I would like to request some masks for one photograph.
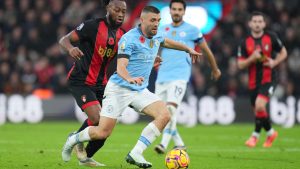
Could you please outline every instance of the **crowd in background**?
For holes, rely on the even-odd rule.
[[[105,15],[104,1],[98,0],[3,0],[0,3],[0,93],[11,94],[16,93],[29,94],[38,89],[47,89],[51,90],[55,93],[68,93],[66,76],[73,63],[73,59],[61,50],[57,42],[63,36],[80,24],[83,20],[91,18]],[[200,97],[207,94],[214,96],[224,95],[228,95],[234,98],[238,96],[247,94],[247,86],[248,82],[247,72],[238,70],[236,60],[236,50],[239,43],[244,36],[248,33],[247,21],[250,11],[263,11],[267,16],[268,29],[275,31],[282,40],[288,51],[288,60],[278,67],[279,81],[276,91],[277,97],[284,97],[289,95],[300,96],[300,78],[300,30],[296,28],[300,26],[300,12],[297,8],[300,4],[297,0],[289,0],[289,4],[282,0],[252,0],[254,1],[243,0],[223,1],[226,3],[235,2],[230,13],[220,20],[210,39],[207,40],[217,60],[223,75],[219,82],[214,82],[210,80],[210,71],[206,62],[201,62],[193,67],[193,73],[188,93],[196,95]],[[134,0],[128,0],[128,15],[135,6]]]

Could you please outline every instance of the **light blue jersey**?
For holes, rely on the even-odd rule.
[[[118,55],[127,55],[129,59],[127,69],[131,77],[143,77],[144,81],[141,86],[135,84],[131,84],[126,81],[116,73],[111,76],[110,81],[120,86],[133,90],[137,91],[141,91],[148,86],[149,78],[154,62],[155,58],[157,55],[160,45],[164,40],[163,36],[159,33],[151,39],[145,38],[142,33],[140,27],[138,27],[130,30],[130,31],[123,35],[119,42]]]
[[[189,81],[191,74],[191,59],[188,53],[181,51],[166,48],[162,48],[161,56],[163,60],[158,72],[156,83],[161,83],[168,82],[176,80],[180,80]],[[176,41],[186,45],[191,48],[195,48],[195,43],[201,43],[204,39],[202,34],[199,29],[188,23],[184,22],[179,26],[175,27],[170,24],[165,25],[161,26],[159,30],[163,35],[165,37]]]

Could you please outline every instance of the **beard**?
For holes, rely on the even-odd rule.
[[[174,23],[178,23],[182,21],[182,17],[181,17],[178,15],[174,15],[173,17],[172,15],[172,20]]]
[[[120,27],[122,24],[123,23],[118,23],[113,19],[111,15],[108,15],[108,19],[111,26],[114,28]]]
[[[152,37],[156,35],[157,34],[157,30],[156,29],[156,33],[152,32],[152,28],[149,27],[147,30],[147,32],[148,36]]]

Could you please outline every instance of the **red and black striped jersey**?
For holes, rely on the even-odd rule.
[[[125,31],[120,28],[114,28],[110,26],[107,22],[106,18],[98,18],[96,19],[88,20],[79,25],[75,30],[79,38],[78,46],[84,54],[81,59],[76,61],[70,71],[68,76],[69,84],[74,85],[86,85],[94,87],[105,86],[108,80],[108,71],[115,71],[113,70],[108,70],[108,66],[109,67],[115,70],[116,66],[110,66],[110,64],[117,54],[118,42]]]
[[[237,55],[239,60],[242,60],[247,58],[257,49],[261,50],[261,55],[262,55],[261,59],[256,62],[251,64],[248,69],[249,76],[249,80],[248,85],[249,89],[254,89],[258,87],[262,84],[271,83],[275,83],[276,81],[276,75],[277,73],[275,69],[272,69],[263,65],[263,64],[267,57],[270,58],[275,59],[276,56],[278,52],[280,52],[283,47],[284,47],[281,41],[275,33],[271,32],[266,32],[259,38],[255,38],[251,35],[248,35],[242,42],[238,48],[238,53]]]

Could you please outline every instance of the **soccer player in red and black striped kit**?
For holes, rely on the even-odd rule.
[[[267,134],[267,138],[263,145],[266,148],[271,147],[273,142],[276,138],[278,136],[278,132],[274,130],[271,126],[271,122],[267,110],[266,106],[269,101],[269,97],[273,94],[276,84],[276,72],[275,68],[282,62],[287,58],[287,52],[281,41],[274,32],[268,32],[264,31],[265,27],[266,27],[265,16],[262,12],[253,12],[250,17],[248,24],[250,28],[251,33],[245,38],[241,44],[238,49],[238,68],[243,69],[248,68],[249,78],[249,86],[251,103],[254,109],[255,115],[255,129],[250,138],[244,143],[249,147],[255,147],[258,142],[260,133],[262,128],[266,129]]]
[[[117,54],[118,42],[125,31],[120,28],[124,20],[126,9],[126,4],[124,0],[111,0],[107,6],[107,15],[103,18],[92,19],[84,22],[68,34],[60,39],[59,43],[68,53],[72,57],[76,60],[68,75],[68,81],[69,89],[78,104],[88,117],[77,132],[81,131],[87,127],[93,125],[97,126],[100,118],[101,104],[105,87],[108,80],[108,67]],[[80,165],[91,166],[102,166],[104,165],[92,159],[92,157],[104,144],[105,140],[98,140],[96,141],[90,141],[85,148],[83,144],[76,145],[74,149],[76,153]],[[73,46],[72,43],[78,43],[78,46]],[[115,65],[111,67],[115,69]]]

